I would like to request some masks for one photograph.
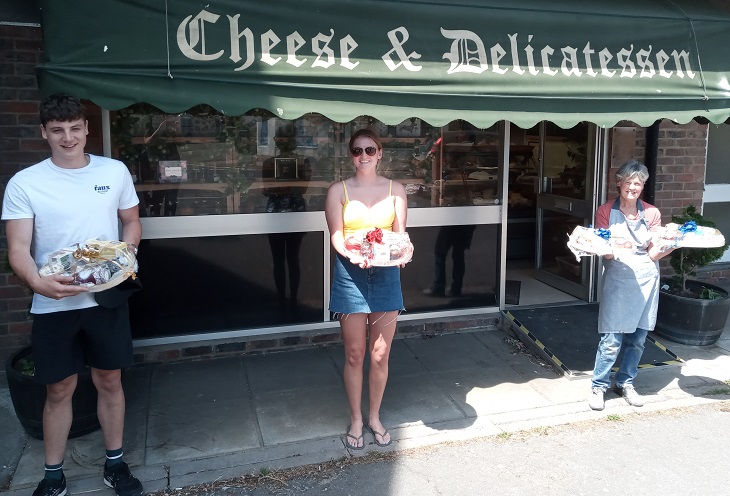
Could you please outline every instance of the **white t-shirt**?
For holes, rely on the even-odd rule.
[[[31,253],[39,269],[45,264],[50,254],[64,247],[94,238],[112,240],[121,239],[117,211],[135,207],[139,202],[130,173],[122,162],[112,159],[90,155],[90,163],[81,169],[65,169],[54,165],[50,158],[19,172],[12,177],[6,187],[2,210],[2,220],[34,218],[34,226]],[[31,313],[40,314],[92,307],[97,305],[92,293],[84,293],[79,295],[56,300],[37,294],[33,298]]]

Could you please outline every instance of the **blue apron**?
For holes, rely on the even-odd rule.
[[[638,328],[651,330],[655,328],[659,293],[659,263],[650,259],[647,249],[652,238],[645,217],[643,204],[640,199],[637,203],[639,215],[638,220],[628,220],[620,210],[620,202],[617,198],[610,212],[609,223],[613,243],[623,238],[625,248],[614,249],[614,259],[604,261],[604,275],[602,283],[602,299],[599,306],[598,333],[632,333]]]

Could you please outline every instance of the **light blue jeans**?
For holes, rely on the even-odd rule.
[[[621,387],[626,384],[632,384],[638,370],[638,366],[645,347],[645,343],[649,330],[637,328],[634,333],[607,333],[601,334],[601,339],[598,347],[594,369],[592,383],[592,388],[599,388],[605,391],[610,387],[610,378],[611,370],[618,357],[623,346],[624,354],[619,369],[615,376],[614,383]]]

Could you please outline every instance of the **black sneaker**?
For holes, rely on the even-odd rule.
[[[37,489],[33,492],[33,496],[63,496],[67,494],[65,474],[60,480],[43,479],[38,485]]]
[[[104,473],[104,483],[109,487],[114,489],[119,496],[139,496],[143,494],[143,490],[141,482],[132,475],[126,462],[122,462],[108,468],[105,463]]]

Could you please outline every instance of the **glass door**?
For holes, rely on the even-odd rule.
[[[597,172],[602,161],[603,135],[594,124],[582,123],[570,129],[563,129],[552,123],[542,122],[540,130],[540,143],[536,227],[537,231],[536,268],[536,279],[578,298],[590,302],[595,301],[596,257],[582,257],[579,262],[567,247],[567,237],[577,225],[590,226],[597,206],[598,176]]]

